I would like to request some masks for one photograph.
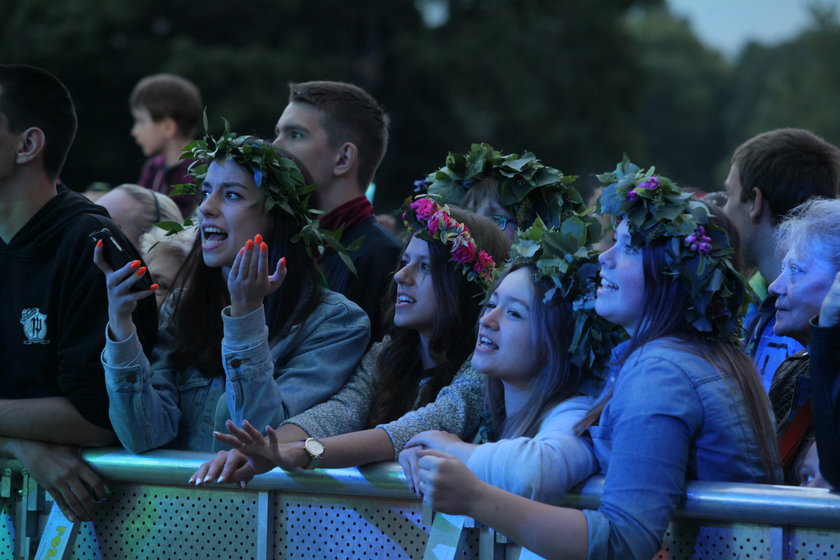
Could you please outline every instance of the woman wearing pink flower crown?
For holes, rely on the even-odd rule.
[[[406,441],[421,431],[433,429],[449,431],[468,438],[477,430],[483,406],[482,395],[483,376],[465,364],[473,348],[462,341],[471,338],[485,289],[491,284],[495,262],[503,262],[507,256],[507,243],[493,222],[474,213],[439,205],[431,199],[421,197],[410,204],[403,216],[410,232],[387,304],[390,337],[373,346],[344,388],[328,401],[288,420],[278,428],[265,427],[268,437],[246,422],[240,427],[228,422],[230,434],[214,434],[218,439],[232,445],[234,451],[218,453],[190,478],[190,483],[219,482],[243,482],[278,465],[284,468],[346,467],[378,461],[395,460]]]

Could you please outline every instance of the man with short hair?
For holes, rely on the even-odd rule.
[[[348,83],[325,81],[291,83],[289,103],[277,122],[275,144],[297,156],[312,175],[317,186],[314,198],[316,208],[325,212],[320,221],[322,227],[333,232],[342,228],[341,242],[346,246],[362,238],[362,246],[349,254],[357,272],[353,274],[336,253],[330,253],[320,263],[331,290],[343,294],[363,308],[371,320],[372,340],[380,340],[384,334],[382,324],[382,301],[391,283],[391,276],[398,262],[402,248],[398,240],[378,224],[374,216],[373,207],[364,194],[387,150],[389,118],[377,101],[361,88]]]
[[[0,294],[0,449],[0,453],[16,458],[49,493],[69,519],[88,519],[94,500],[104,498],[104,487],[98,476],[79,458],[78,446],[105,446],[115,441],[108,418],[108,402],[100,356],[103,347],[108,303],[104,278],[92,261],[93,244],[87,235],[107,226],[135,259],[137,254],[104,209],[56,182],[77,130],[76,112],[68,90],[55,76],[41,69],[22,65],[0,65]],[[157,319],[153,301],[137,307],[146,340]]]
[[[780,362],[803,349],[793,338],[776,336],[773,332],[776,297],[767,294],[767,286],[780,274],[781,258],[777,251],[775,235],[776,226],[789,211],[812,197],[836,198],[840,184],[840,150],[812,133],[802,129],[787,128],[765,132],[748,140],[735,150],[729,175],[725,182],[728,198],[723,210],[733,222],[740,236],[740,245],[745,267],[758,269],[750,284],[763,299],[755,314],[747,323],[747,348],[753,357],[766,391]]]

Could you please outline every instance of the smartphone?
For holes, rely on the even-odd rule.
[[[112,234],[108,228],[103,228],[88,235],[94,243],[102,240],[105,259],[114,270],[121,268],[130,262],[134,260]],[[153,283],[150,273],[148,271],[133,285],[133,289],[139,291],[149,289]]]

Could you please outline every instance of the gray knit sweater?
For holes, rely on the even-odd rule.
[[[465,440],[470,440],[478,428],[483,408],[483,391],[485,376],[472,368],[468,360],[459,370],[450,385],[443,387],[435,400],[427,405],[407,413],[397,420],[376,426],[386,431],[393,444],[395,461],[407,441],[420,432],[428,430],[440,430],[450,432]],[[388,339],[373,345],[343,388],[328,400],[284,422],[297,425],[311,436],[322,438],[360,430],[367,427],[377,374],[377,363],[379,355]]]

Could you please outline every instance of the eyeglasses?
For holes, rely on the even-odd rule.
[[[493,221],[502,231],[506,230],[506,229],[509,224],[515,226],[518,224],[511,218],[506,216],[498,215],[490,215],[486,216]]]

